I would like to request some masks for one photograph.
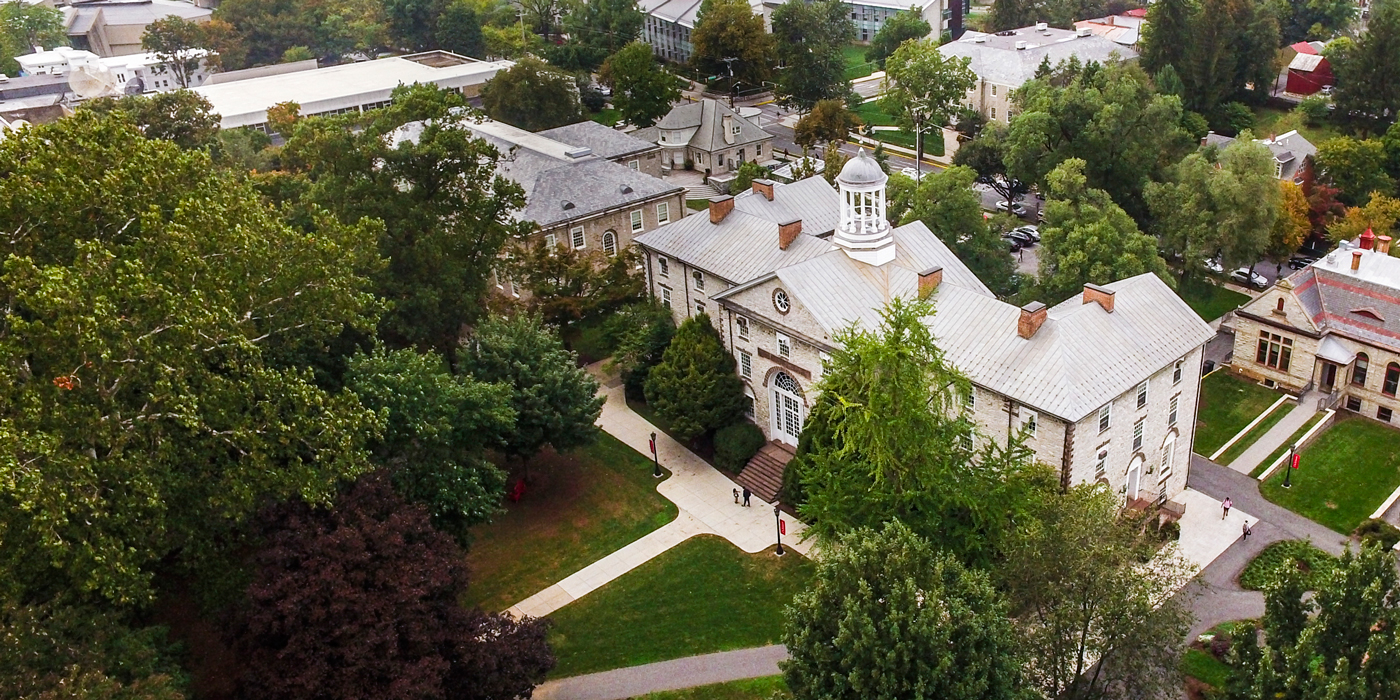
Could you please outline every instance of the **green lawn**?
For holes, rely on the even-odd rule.
[[[878,67],[875,63],[866,61],[865,56],[868,46],[852,44],[843,48],[843,56],[846,68],[845,79],[852,80],[868,76],[874,72]]]
[[[791,698],[781,675],[761,678],[742,680],[675,691],[659,692],[636,697],[630,700],[772,700],[776,698]]]
[[[1303,450],[1299,469],[1292,471],[1292,489],[1283,489],[1284,468],[1262,484],[1260,490],[1267,499],[1342,533],[1350,533],[1400,486],[1400,433],[1380,424],[1358,418],[1338,421],[1323,432],[1313,443]]]
[[[657,493],[652,462],[616,439],[600,431],[597,443],[567,456],[546,452],[530,462],[527,494],[517,503],[506,503],[506,511],[490,523],[474,529],[468,555],[471,581],[463,603],[489,610],[503,610],[673,520],[678,512],[674,504]]]
[[[1278,448],[1262,462],[1251,472],[1251,476],[1257,478],[1282,455],[1288,451],[1292,445],[1302,438],[1305,434],[1325,416],[1325,412],[1318,412],[1311,418],[1282,445]]]
[[[783,609],[811,576],[811,562],[791,551],[781,559],[768,551],[748,555],[722,538],[698,535],[549,616],[554,623],[548,640],[559,662],[551,676],[562,677],[707,653],[772,644],[780,639]]]
[[[1202,393],[1194,451],[1205,456],[1212,454],[1277,400],[1281,394],[1236,376],[1226,369],[1212,373],[1202,381]]]
[[[1298,540],[1286,540],[1273,543],[1260,552],[1244,569],[1239,576],[1239,585],[1246,590],[1262,590],[1280,568],[1289,565],[1296,567],[1315,576],[1323,574],[1336,559],[1306,541]]]
[[[1181,282],[1178,291],[1183,300],[1207,322],[1225,315],[1250,299],[1248,296],[1215,284],[1209,280],[1193,277]]]
[[[1287,415],[1299,407],[1296,402],[1286,402],[1273,411],[1253,429],[1224,452],[1216,461],[1222,465],[1229,465]]]
[[[688,208],[695,211],[702,211],[708,209],[709,205],[709,200],[703,199],[689,199],[685,202]]]
[[[1256,138],[1265,138],[1294,130],[1298,130],[1303,137],[1307,139],[1315,146],[1328,139],[1340,136],[1341,132],[1329,122],[1316,127],[1306,126],[1299,115],[1293,112],[1270,108],[1255,109],[1255,125],[1252,130]]]
[[[589,114],[589,119],[609,127],[614,127],[621,119],[621,112],[613,108],[606,108],[596,113]]]
[[[1182,658],[1181,669],[1183,674],[1197,679],[1216,688],[1223,688],[1228,681],[1232,672],[1231,667],[1205,650],[1194,648],[1188,648]]]
[[[616,349],[605,337],[603,331],[607,317],[600,316],[585,319],[572,323],[563,329],[561,334],[567,347],[577,353],[581,364],[588,364],[610,357]]]
[[[879,100],[861,103],[854,111],[861,119],[865,124],[877,126],[897,126],[897,119],[880,108]]]

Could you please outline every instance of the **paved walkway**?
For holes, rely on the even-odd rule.
[[[1300,397],[1296,406],[1228,465],[1230,469],[1248,475],[1278,448],[1285,445],[1293,435],[1317,413],[1318,395],[1310,393]],[[1286,410],[1287,403],[1274,410]]]
[[[590,565],[544,590],[511,607],[508,612],[518,616],[543,617],[630,571],[690,537],[699,534],[714,534],[725,538],[746,552],[755,553],[774,546],[777,536],[777,522],[772,504],[753,497],[748,508],[734,504],[733,491],[739,486],[627,407],[622,386],[609,380],[599,392],[607,397],[598,424],[603,430],[650,458],[649,440],[652,434],[657,435],[659,462],[673,474],[658,484],[658,492],[678,505],[679,514],[676,520]],[[784,546],[808,556],[813,543],[800,541],[805,525],[783,513],[787,534],[783,539]]]
[[[779,675],[778,663],[789,657],[782,644],[709,654],[579,676],[548,682],[536,688],[532,697],[536,700],[622,700],[657,692],[702,686],[738,680]]]

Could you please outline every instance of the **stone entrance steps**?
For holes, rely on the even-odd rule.
[[[785,467],[795,454],[795,449],[787,444],[776,441],[770,441],[755,454],[736,478],[738,483],[766,502],[775,503],[782,486]]]

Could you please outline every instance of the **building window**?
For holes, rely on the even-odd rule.
[[[1360,399],[1356,397],[1348,397],[1345,406],[1348,411],[1359,412],[1362,410],[1362,403]]]
[[[1099,432],[1102,433],[1108,430],[1111,424],[1111,404],[1107,404],[1099,409],[1098,418]]]
[[[656,216],[658,225],[663,225],[669,222],[669,203],[664,202],[656,204]]]
[[[992,107],[990,110],[990,118],[994,121],[997,117],[996,112],[996,108]]]
[[[1382,393],[1391,396],[1395,396],[1397,392],[1397,385],[1400,385],[1400,364],[1390,363],[1387,368],[1382,389]]]
[[[557,246],[557,235],[553,233],[549,233],[544,236],[544,241],[546,248],[552,250]]]
[[[639,170],[639,160],[633,160],[628,162],[628,167],[635,171]]]
[[[703,272],[697,270],[692,272],[694,286],[697,291],[705,291],[705,280]]]
[[[571,242],[574,249],[583,249],[585,245],[584,227],[581,226],[570,229]]]
[[[630,217],[631,229],[633,233],[641,232],[643,228],[643,213],[640,209],[631,213]]]
[[[777,352],[780,357],[785,358],[790,358],[791,354],[791,343],[789,338],[785,335],[777,332],[776,337]]]
[[[697,316],[700,315],[705,314],[705,308],[703,303],[697,302],[695,306],[695,313]]]
[[[755,398],[750,391],[746,387],[745,392],[745,416],[752,419],[755,417]]]
[[[671,308],[671,290],[666,288],[662,288],[661,293],[663,307],[664,305],[667,309]]]
[[[1142,449],[1143,439],[1144,419],[1140,418],[1134,423],[1133,430],[1133,436],[1132,449],[1135,451]]]
[[[1260,331],[1256,359],[1257,363],[1286,372],[1289,368],[1291,356],[1292,339],[1284,338],[1277,334],[1271,334],[1266,331]]]
[[[1183,371],[1184,360],[1179,360],[1174,364],[1173,373],[1173,384],[1176,384],[1180,382],[1182,377]]]
[[[1023,408],[1023,415],[1021,423],[1021,428],[1027,437],[1035,437],[1038,425],[1038,416],[1035,412]]]
[[[735,320],[737,329],[738,337],[743,340],[749,340],[750,336],[750,323],[748,318],[743,316],[737,316]]]
[[[658,272],[660,277],[669,277],[669,260],[665,257],[658,257]]]
[[[756,144],[755,147],[755,159],[762,155],[762,144]]]
[[[1352,373],[1351,383],[1360,386],[1364,386],[1369,365],[1369,359],[1367,355],[1363,353],[1358,353],[1356,357]]]
[[[751,378],[752,372],[752,356],[747,352],[741,351],[739,352],[740,366],[740,373],[743,378]]]
[[[991,95],[996,97],[997,93],[997,86],[995,85],[991,85]]]
[[[1108,457],[1108,452],[1105,448],[1098,452],[1095,467],[1095,481],[1104,480],[1106,479],[1107,470],[1106,469]]]
[[[1137,387],[1136,398],[1136,404],[1138,409],[1145,407],[1147,403],[1148,391],[1148,382],[1144,381]]]
[[[971,412],[975,410],[976,403],[975,392],[975,388],[970,387],[964,399],[964,405],[968,412]]]
[[[604,232],[603,241],[604,252],[607,256],[612,257],[616,255],[616,234],[611,231]]]
[[[1385,407],[1379,407],[1377,413],[1377,418],[1382,421],[1389,423],[1392,419],[1393,415],[1392,409]]]
[[[1177,423],[1179,402],[1179,394],[1178,396],[1174,396],[1170,399],[1168,421],[1167,426],[1173,426]]]

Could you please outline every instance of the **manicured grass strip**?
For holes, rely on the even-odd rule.
[[[636,697],[630,700],[769,700],[773,698],[791,698],[781,675],[762,678],[749,679],[674,691],[659,692]]]
[[[1400,434],[1386,426],[1363,419],[1346,419],[1334,423],[1303,451],[1299,469],[1292,470],[1291,489],[1283,489],[1285,468],[1261,484],[1260,491],[1269,500],[1341,533],[1350,533],[1400,486]]]
[[[861,119],[865,124],[875,126],[898,126],[896,118],[881,109],[879,100],[875,100],[869,102],[861,103],[854,111]]]
[[[1181,282],[1178,288],[1179,295],[1203,320],[1210,321],[1225,315],[1251,299],[1248,296],[1215,284],[1208,279],[1194,277]]]
[[[621,119],[621,111],[613,108],[606,108],[596,113],[589,114],[589,119],[609,127],[614,127]]]
[[[1326,412],[1318,412],[1311,418],[1282,445],[1271,454],[1251,472],[1251,476],[1257,478],[1271,465],[1284,454],[1315,425],[1326,416]]]
[[[696,211],[703,211],[709,208],[709,201],[704,199],[687,199],[686,204],[688,209]]]
[[[1216,462],[1223,465],[1228,465],[1232,462],[1270,430],[1276,424],[1299,406],[1296,402],[1285,402],[1274,410],[1243,437],[1237,441],[1218,458]]]
[[[1201,406],[1198,416],[1199,423],[1193,449],[1197,454],[1208,455],[1212,454],[1275,402],[1281,394],[1236,376],[1225,369],[1214,373],[1203,379]]]
[[[548,640],[560,663],[551,676],[563,677],[707,653],[772,644],[780,640],[783,610],[812,574],[812,563],[793,552],[779,558],[768,551],[748,555],[724,539],[712,536],[696,536],[549,616],[554,624]]]
[[[1183,674],[1197,679],[1218,689],[1223,688],[1228,682],[1232,672],[1230,666],[1221,661],[1207,651],[1194,648],[1188,648],[1182,658],[1181,669]]]
[[[852,80],[869,76],[879,67],[873,62],[867,62],[864,56],[869,47],[857,44],[851,44],[842,49],[845,66],[845,79]]]
[[[1287,111],[1271,108],[1260,108],[1255,110],[1255,123],[1252,130],[1257,134],[1282,134],[1295,129],[1305,138],[1314,144],[1342,135],[1338,128],[1328,120],[1317,126],[1308,126],[1299,115],[1291,110]]]
[[[600,433],[595,443],[566,456],[545,452],[530,462],[527,492],[519,502],[505,504],[506,510],[490,523],[474,529],[467,557],[472,579],[462,603],[493,611],[506,609],[673,520],[678,514],[676,506],[657,492],[651,461],[606,433]]]
[[[1271,581],[1278,571],[1290,565],[1309,573],[1315,579],[1329,570],[1336,559],[1305,540],[1288,540],[1272,543],[1259,553],[1244,569],[1239,576],[1239,585],[1246,590],[1261,590]]]

